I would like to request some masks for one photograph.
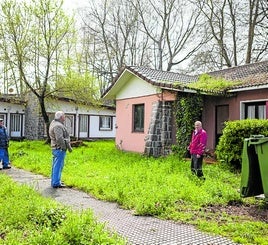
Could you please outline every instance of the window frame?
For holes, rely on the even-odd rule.
[[[99,117],[99,131],[111,131],[113,128],[113,117],[109,115],[102,115],[100,116]],[[108,119],[108,124],[107,122]]]
[[[250,102],[245,102],[244,105],[244,118],[247,119],[266,119],[266,101],[252,101]],[[249,117],[249,113],[248,108],[252,106],[254,106],[253,112],[254,114],[253,116]],[[264,118],[260,118],[260,110],[258,110],[262,107],[264,107],[263,114]]]
[[[141,104],[134,104],[133,106],[132,119],[133,117],[132,125],[133,123],[132,131],[135,132],[140,133],[144,133],[144,128],[145,110],[145,104],[143,103],[139,103]]]

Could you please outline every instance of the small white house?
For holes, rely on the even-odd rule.
[[[54,117],[54,113],[59,110],[65,111],[66,119],[65,123],[69,131],[71,137],[77,139],[111,139],[115,138],[115,126],[116,122],[115,113],[115,108],[110,106],[99,106],[101,107],[87,105],[71,100],[64,98],[59,98],[55,99],[51,99],[46,102],[46,110],[51,121]],[[26,138],[27,139],[43,139],[47,137],[46,134],[45,125],[41,115],[39,105],[36,99],[31,95],[27,101],[16,100],[14,96],[2,96],[0,99],[0,117],[4,119],[4,122],[7,127],[10,137],[14,139]]]
[[[4,125],[6,125],[8,131],[11,138],[23,138],[24,136],[25,122],[25,105],[24,101],[19,100],[11,96],[5,97],[7,96],[3,97],[0,97],[0,118],[4,118]]]

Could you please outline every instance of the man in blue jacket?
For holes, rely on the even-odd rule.
[[[3,123],[3,118],[0,118],[0,161],[2,162],[3,168],[4,169],[9,169],[11,168],[9,160],[8,148],[9,144],[9,138],[7,132],[7,130]],[[0,169],[2,169],[1,167]]]

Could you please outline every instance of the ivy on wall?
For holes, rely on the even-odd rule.
[[[203,97],[200,93],[211,95],[220,94],[221,96],[225,96],[227,90],[242,83],[241,81],[226,80],[225,78],[219,77],[214,77],[207,74],[202,74],[204,75],[199,76],[198,80],[189,84],[186,87],[184,83],[177,82],[175,86],[179,88],[182,87],[199,91],[196,93],[177,93],[177,99],[175,105],[175,114],[177,129],[176,137],[177,139],[177,144],[174,150],[180,154],[181,158],[185,156],[187,152],[187,147],[190,141],[194,123],[197,120],[201,120],[202,116],[203,106]]]
[[[175,105],[175,116],[177,128],[176,138],[177,140],[176,152],[177,151],[180,157],[185,157],[187,152],[187,147],[189,144],[191,138],[191,134],[194,128],[194,122],[197,120],[201,120],[202,113],[203,107],[203,99],[202,95],[198,94],[182,93],[178,93]]]

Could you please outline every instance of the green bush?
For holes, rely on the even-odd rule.
[[[241,158],[244,140],[244,139],[249,137],[253,135],[261,135],[268,136],[268,120],[252,119],[247,119],[243,120],[230,121],[225,123],[225,127],[223,131],[223,135],[221,136],[218,144],[216,148],[216,155],[218,160],[225,163],[230,164],[236,167],[241,167],[242,157]]]

